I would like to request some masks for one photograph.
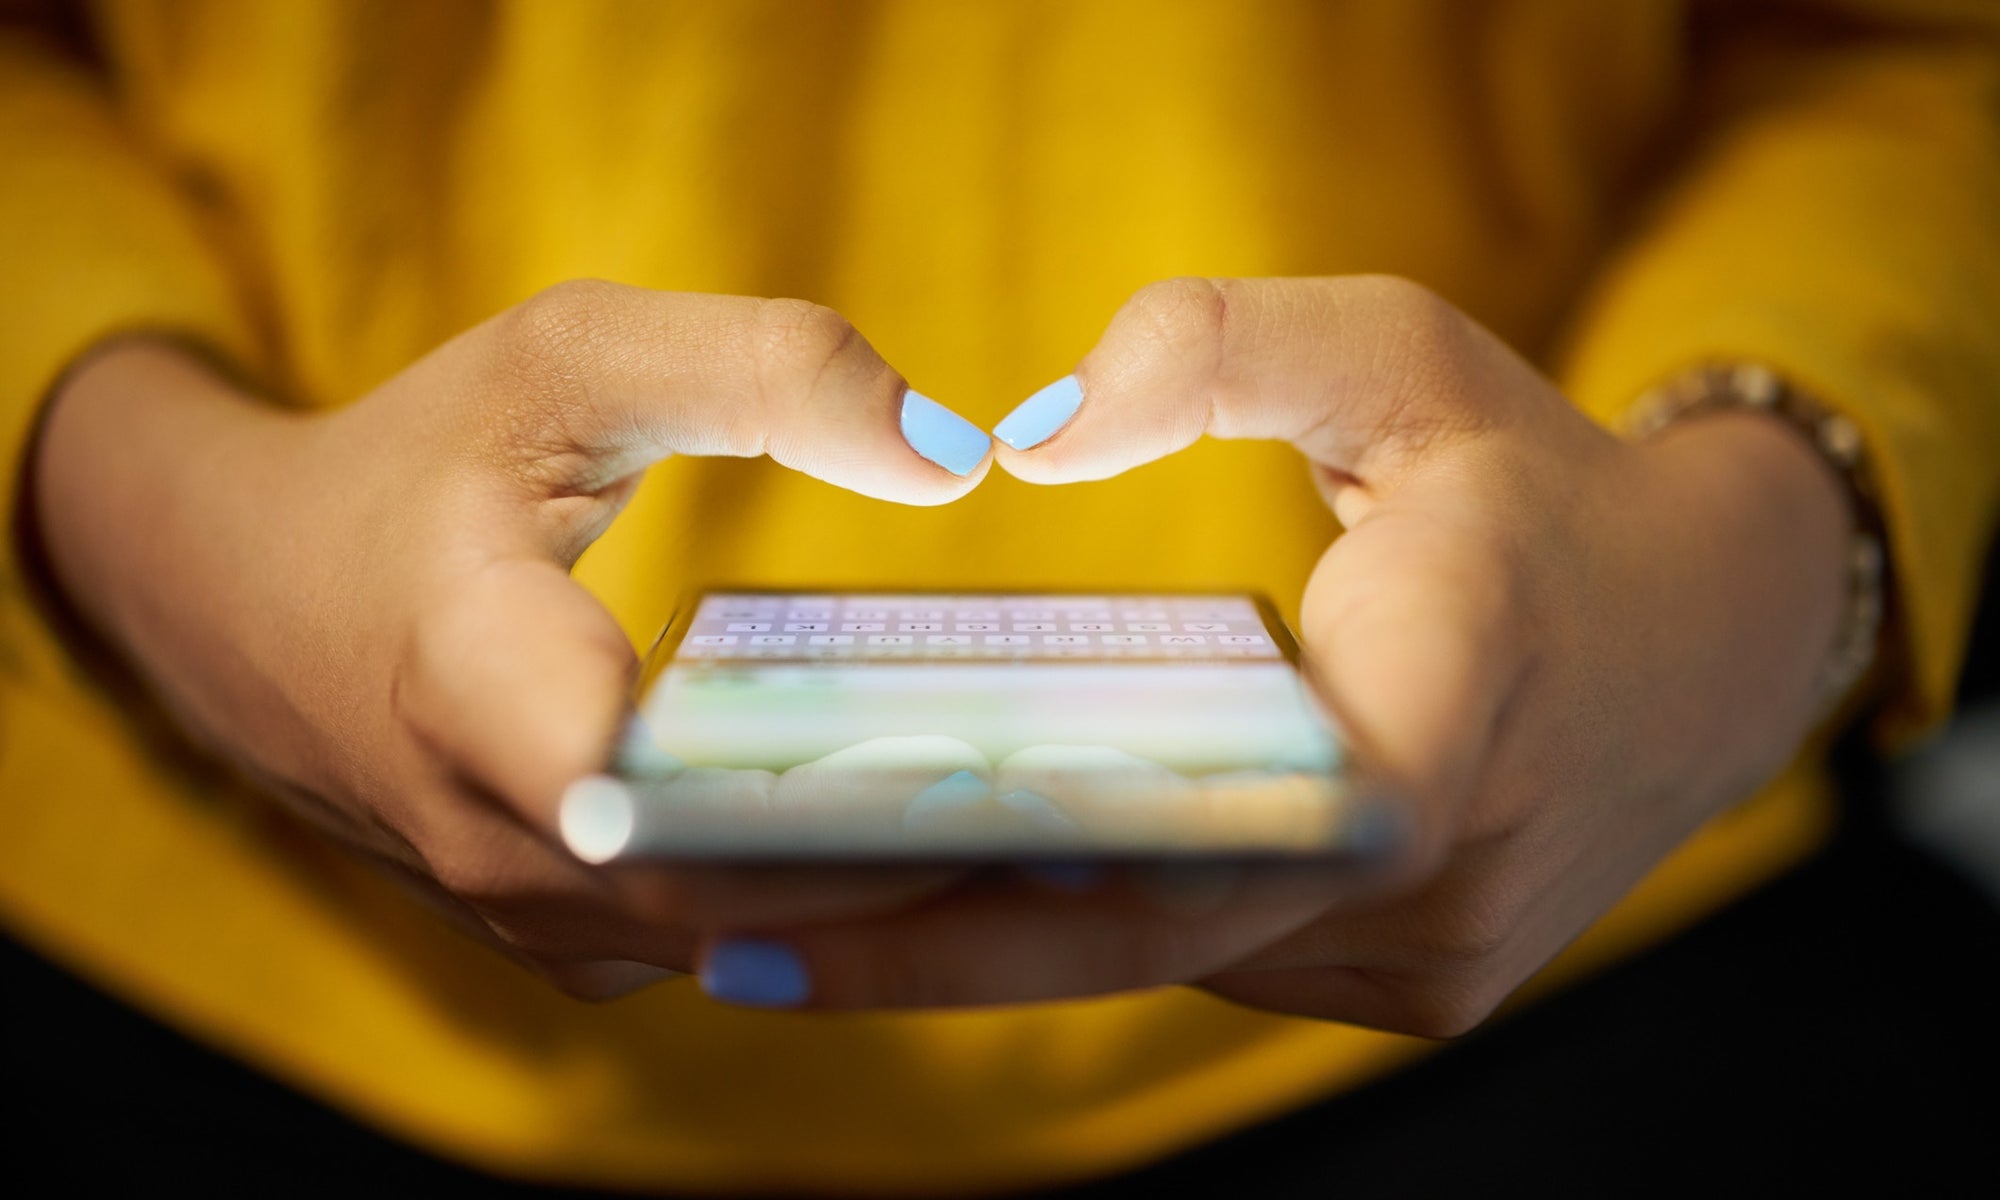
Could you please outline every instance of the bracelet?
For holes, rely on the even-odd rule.
[[[1695,368],[1642,396],[1627,415],[1627,433],[1636,438],[1650,438],[1682,419],[1704,413],[1733,410],[1762,411],[1785,421],[1800,433],[1841,479],[1853,519],[1846,556],[1847,598],[1841,626],[1817,681],[1817,720],[1832,715],[1873,663],[1884,622],[1886,597],[1885,528],[1862,433],[1852,419],[1823,405],[1793,387],[1770,368],[1757,364],[1712,364]]]

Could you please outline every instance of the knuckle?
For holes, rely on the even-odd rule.
[[[1366,1023],[1388,1031],[1433,1039],[1451,1039],[1470,1033],[1491,1017],[1510,992],[1499,973],[1479,968],[1433,964],[1424,969],[1406,972],[1360,971],[1371,994]]]
[[[614,310],[617,295],[625,290],[618,285],[595,279],[573,279],[550,286],[511,309],[504,320],[503,340],[512,366],[543,377],[568,375],[567,365],[599,337],[604,320]]]
[[[874,350],[851,322],[832,308],[797,299],[763,300],[756,318],[753,373],[760,408],[759,421],[738,423],[742,453],[764,453],[793,466],[826,452],[811,442],[809,408],[822,403],[866,404],[887,411],[904,392],[904,382]]]
[[[616,319],[629,288],[601,280],[577,279],[554,284],[512,308],[498,320],[496,345],[489,360],[490,380],[477,394],[481,420],[502,462],[531,466],[550,482],[563,479],[578,468],[577,451],[589,439],[581,432],[590,425],[584,415],[591,407],[590,383],[596,364],[616,352]]]
[[[1495,900],[1466,898],[1455,904],[1451,913],[1421,944],[1422,953],[1435,967],[1454,973],[1479,970],[1496,959],[1512,942],[1516,924],[1511,905]]]
[[[429,857],[426,863],[435,881],[454,897],[478,912],[499,938],[510,945],[518,944],[518,930],[499,915],[511,898],[511,880],[489,855],[473,852],[458,851]]]
[[[757,318],[759,366],[767,391],[797,394],[808,392],[841,359],[866,347],[855,326],[837,311],[825,306],[798,299],[773,299],[762,302]]]
[[[1475,1030],[1492,1015],[1502,997],[1487,994],[1487,989],[1465,984],[1453,986],[1434,986],[1408,996],[1402,1006],[1397,1031],[1433,1039],[1449,1039],[1463,1036]]]
[[[1356,276],[1347,281],[1356,301],[1365,304],[1384,317],[1386,324],[1397,332],[1404,343],[1414,347],[1435,348],[1453,345],[1464,327],[1464,319],[1455,306],[1429,287],[1404,277],[1389,275]]]
[[[1421,458],[1431,447],[1485,427],[1487,417],[1475,399],[1492,391],[1481,365],[1475,327],[1455,305],[1427,286],[1399,276],[1371,275],[1342,279],[1342,304],[1370,314],[1376,330],[1369,373],[1385,387],[1385,400],[1378,413],[1374,435],[1378,442],[1394,446],[1409,460]]]
[[[1346,281],[1349,303],[1373,311],[1384,333],[1380,350],[1384,356],[1397,356],[1405,365],[1436,371],[1463,366],[1469,344],[1470,323],[1454,303],[1418,282],[1397,276],[1357,276]]]
[[[430,732],[439,717],[447,716],[449,708],[461,702],[459,681],[463,679],[467,663],[477,661],[490,636],[489,611],[442,586],[419,587],[391,678],[391,705],[395,715],[421,732]]]
[[[1227,323],[1228,307],[1224,288],[1216,280],[1200,277],[1179,277],[1150,283],[1134,294],[1122,314],[1127,321],[1135,322],[1153,339],[1164,345],[1190,350],[1202,346],[1220,346]]]
[[[450,663],[462,638],[457,629],[459,622],[450,608],[421,602],[408,628],[400,654],[396,654],[389,684],[389,708],[395,720],[419,733],[429,733],[432,717],[441,702],[440,685],[450,677]]]

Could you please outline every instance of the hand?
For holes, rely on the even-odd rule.
[[[1790,756],[1811,722],[1816,671],[1832,645],[1841,597],[1845,506],[1832,473],[1782,424],[1754,415],[1705,417],[1641,446],[1600,431],[1510,349],[1434,295],[1392,278],[1165,282],[1138,293],[1077,370],[1082,405],[1045,441],[1016,434],[1000,465],[1036,484],[1101,479],[1177,451],[1202,436],[1284,438],[1301,450],[1345,530],[1316,567],[1300,611],[1306,651],[1383,793],[1408,817],[1399,848],[1371,875],[1302,867],[1241,872],[1123,873],[1088,895],[991,889],[932,897],[907,911],[806,929],[756,925],[706,948],[708,986],[724,996],[832,1008],[1009,1003],[1189,982],[1251,1005],[1430,1036],[1472,1028],[1712,813],[1749,794]]]
[[[601,765],[624,712],[634,653],[612,618],[568,576],[568,567],[613,518],[647,465],[671,453],[759,455],[873,497],[913,504],[944,504],[974,487],[990,465],[984,434],[916,395],[837,314],[799,302],[662,294],[602,283],[559,286],[453,339],[357,403],[326,415],[291,415],[245,396],[177,348],[141,341],[113,346],[80,370],[54,400],[38,450],[35,511],[57,577],[71,603],[125,655],[186,730],[326,829],[420,887],[469,927],[577,992],[607,993],[688,962],[693,923],[718,910],[737,920],[797,920],[875,910],[949,883],[951,871],[796,874],[596,870],[574,860],[551,837],[563,787]]]

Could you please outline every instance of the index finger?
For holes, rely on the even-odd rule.
[[[674,293],[588,280],[559,284],[477,327],[447,347],[445,358],[485,381],[471,398],[502,455],[526,454],[551,488],[595,492],[671,454],[768,456],[785,466],[875,498],[925,506],[951,501],[975,486],[989,464],[987,434],[911,388],[854,327],[835,311],[806,301]],[[496,404],[504,415],[525,413],[530,437],[508,420],[491,419]]]
[[[1102,479],[1185,448],[1202,436],[1286,440],[1325,468],[1364,478],[1388,470],[1413,442],[1479,422],[1480,414],[1453,403],[1453,381],[1469,363],[1505,362],[1494,339],[1433,293],[1407,281],[1379,275],[1297,279],[1175,279],[1143,288],[1124,306],[1074,374],[1032,397],[995,428],[1003,468],[1030,483],[1059,483]]]

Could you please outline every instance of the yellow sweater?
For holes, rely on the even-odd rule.
[[[1545,365],[1585,409],[1608,420],[1650,383],[1712,355],[1767,361],[1858,417],[1885,469],[1900,599],[1885,735],[1906,736],[1941,714],[1958,662],[1978,556],[1995,511],[2000,405],[2000,10],[1985,1],[1832,5],[1788,25],[1747,3],[1693,12],[1671,0],[940,3],[409,3],[107,0],[92,11],[103,62],[76,66],[24,33],[0,36],[0,455],[18,471],[37,407],[66,361],[119,329],[170,328],[217,346],[285,403],[349,402],[452,333],[564,277],[599,276],[657,288],[807,297],[843,310],[919,388],[985,424],[1072,365],[1130,290],[1162,276],[1396,272],[1432,285]],[[442,928],[368,874],[236,794],[149,751],[120,698],[91,687],[29,604],[11,551],[0,585],[0,919],[15,933],[163,1019],[401,1137],[499,1171],[633,1186],[909,1191],[1038,1183],[1128,1165],[1371,1078],[1428,1050],[1413,1039],[1257,1014],[1180,989],[1086,1003],[948,1015],[829,1017],[725,1011],[680,980],[599,1008],[570,1002]],[[1333,529],[1303,470],[1283,446],[1205,443],[1173,459],[1103,484],[1036,490],[997,475],[962,504],[918,511],[867,501],[760,461],[670,461],[578,570],[636,636],[651,632],[673,592],[709,581],[1265,588],[1289,606]],[[1827,820],[1810,761],[1691,840],[1533,986],[1544,989],[1680,927],[1810,850]]]

